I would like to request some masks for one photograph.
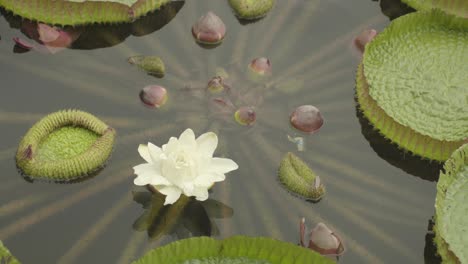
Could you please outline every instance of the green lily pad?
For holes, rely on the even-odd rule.
[[[445,263],[468,263],[468,250],[466,246],[468,243],[468,230],[466,227],[466,217],[468,214],[468,183],[468,144],[465,144],[454,153],[444,166],[444,172],[441,173],[437,187],[436,206],[436,222],[434,228],[436,234],[435,241],[437,245],[439,253]]]
[[[402,1],[415,9],[420,10],[430,10],[436,8],[440,9],[449,14],[452,14],[463,17],[468,18],[468,5],[466,0],[402,0]]]
[[[104,166],[111,153],[116,134],[114,129],[108,126],[97,118],[88,113],[76,110],[66,110],[50,114],[33,125],[21,141],[18,148],[16,156],[17,165],[25,175],[32,179],[40,178],[57,181],[69,181],[77,179],[84,176],[90,175]]]
[[[319,177],[312,171],[308,165],[297,156],[289,151],[285,156],[281,162],[278,173],[280,182],[290,191],[307,199],[314,201],[318,201],[322,198],[325,193],[325,188],[321,182]]]
[[[64,25],[78,25],[96,23],[108,23],[131,22],[144,15],[159,8],[172,0],[110,0],[104,1],[90,0],[92,1],[76,0],[71,1],[63,0],[59,1],[55,0],[0,0],[0,6],[11,12],[24,18],[50,24]]]
[[[3,264],[20,264],[20,263],[10,252],[3,244],[0,240],[0,263]]]
[[[234,11],[237,17],[248,20],[253,20],[258,19],[263,17],[273,8],[275,0],[229,0],[229,3]]]
[[[358,101],[365,115],[382,134],[403,148],[426,158],[443,161],[468,138],[468,110],[467,106],[468,80],[468,33],[468,20],[447,15],[439,11],[410,13],[395,20],[367,46],[363,58],[363,68],[358,69],[357,84]]]
[[[138,260],[132,263],[137,264],[163,263],[168,264],[268,264],[281,264],[285,263],[292,264],[323,264],[334,263],[333,261],[309,249],[303,248],[290,243],[283,242],[268,238],[254,238],[242,236],[235,236],[221,241],[206,237],[191,238],[177,241],[165,246],[154,249]]]

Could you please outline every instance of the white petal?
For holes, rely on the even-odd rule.
[[[215,173],[210,172],[212,173],[207,173],[199,176],[194,180],[194,184],[197,186],[209,188],[210,187],[216,182],[224,181],[225,179],[225,174]]]
[[[156,187],[157,190],[161,193],[165,195],[166,195],[166,197],[164,205],[171,204],[175,203],[179,198],[181,194],[181,190],[179,188],[172,186],[165,186],[161,188],[160,187]]]
[[[138,148],[138,151],[140,155],[146,162],[151,163],[152,161],[149,153],[148,146],[143,144],[140,144]]]
[[[157,163],[159,162],[161,153],[162,153],[162,149],[155,145],[151,143],[148,143],[148,151],[151,158],[152,162]]]
[[[134,184],[138,186],[144,186],[150,183],[151,177],[151,175],[149,174],[140,174],[142,175],[138,175],[137,178],[134,179]]]
[[[179,148],[179,143],[177,138],[175,137],[171,137],[168,142],[168,143],[163,145],[162,147],[162,151],[167,155],[175,151]]]
[[[134,171],[134,173],[138,175],[146,173],[150,173],[155,171],[155,167],[150,163],[143,163],[145,164],[140,164],[136,166],[133,167]]]
[[[200,154],[205,155],[212,157],[215,150],[218,144],[218,138],[216,134],[212,132],[208,132],[199,136],[196,140],[198,146],[198,150]]]
[[[225,173],[238,169],[238,165],[233,160],[225,158],[212,158],[211,161],[210,167],[210,171],[224,174]]]
[[[194,195],[196,196],[196,200],[200,201],[204,201],[208,199],[209,194],[208,193],[208,189],[206,188],[196,188],[194,191]]]
[[[154,174],[151,176],[150,183],[148,184],[155,185],[163,185],[170,186],[173,184],[170,182],[165,178],[161,175],[158,175]]]
[[[179,140],[179,144],[184,147],[190,148],[194,148],[196,146],[195,135],[192,129],[187,129],[180,135]]]

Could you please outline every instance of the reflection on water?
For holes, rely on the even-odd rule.
[[[363,114],[357,107],[356,110],[356,114],[359,120],[361,127],[361,131],[364,136],[369,142],[370,145],[377,155],[391,164],[401,169],[410,174],[421,178],[422,179],[434,182],[438,180],[439,174],[443,166],[443,163],[427,160],[404,151],[383,136],[375,129],[373,127]]]
[[[133,200],[142,205],[145,212],[134,221],[133,228],[138,231],[146,231],[148,235],[151,239],[156,240],[165,235],[170,235],[174,234],[179,239],[200,236],[211,236],[219,235],[219,230],[212,218],[230,218],[233,214],[232,208],[218,201],[211,199],[201,202],[194,199],[183,196],[175,203],[171,205],[164,206],[165,196],[158,193],[153,193],[148,192],[133,192]]]
[[[68,33],[73,36],[71,42],[64,44],[62,43],[61,47],[69,47],[73,49],[94,49],[114,46],[122,42],[129,36],[144,36],[152,33],[162,28],[173,19],[186,2],[184,1],[172,1],[158,10],[154,11],[132,23],[125,23],[113,25],[102,25],[67,27],[63,28],[63,31]],[[3,9],[0,10],[12,28],[17,28],[21,29],[22,33],[29,38],[41,43],[44,43],[39,38],[37,30],[37,23],[29,20],[22,19],[21,17],[12,15]],[[16,50],[21,51],[18,47],[15,47]],[[23,52],[26,50],[23,48]]]
[[[415,10],[399,0],[380,0],[380,6],[383,14],[384,14],[391,20],[392,20],[401,16],[415,11]],[[376,1],[378,0],[374,0],[372,1]]]

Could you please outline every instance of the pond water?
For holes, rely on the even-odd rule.
[[[339,263],[422,263],[431,261],[426,238],[428,222],[433,217],[438,165],[414,158],[400,151],[375,132],[360,115],[354,99],[355,72],[360,59],[351,50],[352,38],[365,28],[383,29],[389,22],[377,2],[369,0],[278,0],[274,9],[263,20],[243,25],[235,17],[225,0],[197,0],[174,4],[165,14],[173,18],[166,21],[156,14],[133,26],[98,26],[87,28],[71,48],[51,55],[33,51],[23,53],[14,46],[13,37],[24,37],[19,28],[22,22],[3,11],[0,21],[0,68],[1,84],[0,109],[0,191],[0,238],[22,263],[129,263],[151,249],[178,239],[198,235],[207,235],[223,238],[238,234],[272,237],[294,243],[299,241],[299,220],[305,216],[308,226],[323,221],[344,239],[347,251]],[[94,114],[115,128],[118,134],[113,154],[106,167],[95,177],[71,184],[26,181],[17,170],[14,159],[17,145],[30,126],[48,113],[70,108],[83,110]],[[193,202],[175,221],[173,212],[162,211],[159,216],[152,210],[157,202],[147,190],[133,185],[133,166],[143,162],[137,151],[138,145],[149,141],[161,146],[172,136],[177,136],[188,127],[198,135],[208,131],[216,131],[220,140],[216,155],[229,157],[239,163],[239,169],[228,174],[226,181],[215,185],[207,202]],[[245,74],[246,65],[253,59],[262,56],[270,58],[273,69],[272,85],[256,100],[257,122],[251,127],[238,126],[232,119],[213,114],[201,89],[214,74],[216,67],[223,67],[233,78],[233,88],[248,91],[250,87]],[[277,181],[277,169],[282,156],[289,151],[294,152],[306,161],[321,177],[327,189],[327,195],[318,203],[307,202],[288,193]],[[227,26],[226,39],[215,49],[204,49],[196,44],[190,32],[193,23],[210,9],[221,17]],[[298,105],[312,104],[320,109],[325,121],[320,131],[312,135],[303,135],[289,125],[289,115]],[[139,54],[160,56],[165,62],[167,71],[165,78],[157,79],[128,64],[126,58]],[[168,88],[169,102],[159,110],[145,108],[138,98],[139,91],[148,84],[157,84]],[[288,140],[288,135],[292,137],[304,136],[305,151],[298,153],[296,145]],[[304,81],[304,86],[298,90],[289,80]]]

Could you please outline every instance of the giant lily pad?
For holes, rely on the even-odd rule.
[[[454,153],[444,166],[444,172],[441,173],[437,187],[436,206],[436,223],[434,228],[436,235],[435,241],[437,245],[439,253],[445,263],[468,263],[468,230],[466,227],[468,211],[468,205],[467,201],[468,193],[468,144],[465,144]]]
[[[414,8],[418,10],[430,10],[434,8],[442,9],[444,11],[448,13],[463,17],[468,18],[468,5],[466,0],[401,0],[405,3]]]
[[[0,0],[0,6],[8,10],[21,17],[50,24],[67,25],[76,25],[96,23],[107,23],[132,22],[136,19],[154,10],[158,9],[165,4],[172,0],[109,0],[105,1],[101,0],[59,0]]]
[[[91,114],[82,111],[74,110],[66,110],[50,114],[33,125],[21,141],[17,150],[16,159],[17,165],[25,175],[32,179],[42,178],[57,181],[68,181],[75,180],[81,177],[89,175],[101,168],[109,157],[113,148],[114,139],[116,134],[115,130],[110,127]]]
[[[364,114],[383,135],[401,147],[423,157],[444,162],[468,137],[468,110],[467,106],[468,80],[468,33],[468,20],[447,15],[439,11],[431,11],[408,14],[395,20],[367,46],[363,58],[363,65],[359,67],[357,77],[357,96],[360,107]]]
[[[192,238],[178,241],[162,247],[154,249],[132,264],[140,264],[160,263],[171,264],[254,264],[280,264],[284,263],[293,264],[319,264],[334,263],[333,261],[310,250],[288,243],[268,238],[253,238],[242,236],[236,236],[221,241],[206,237]]]

